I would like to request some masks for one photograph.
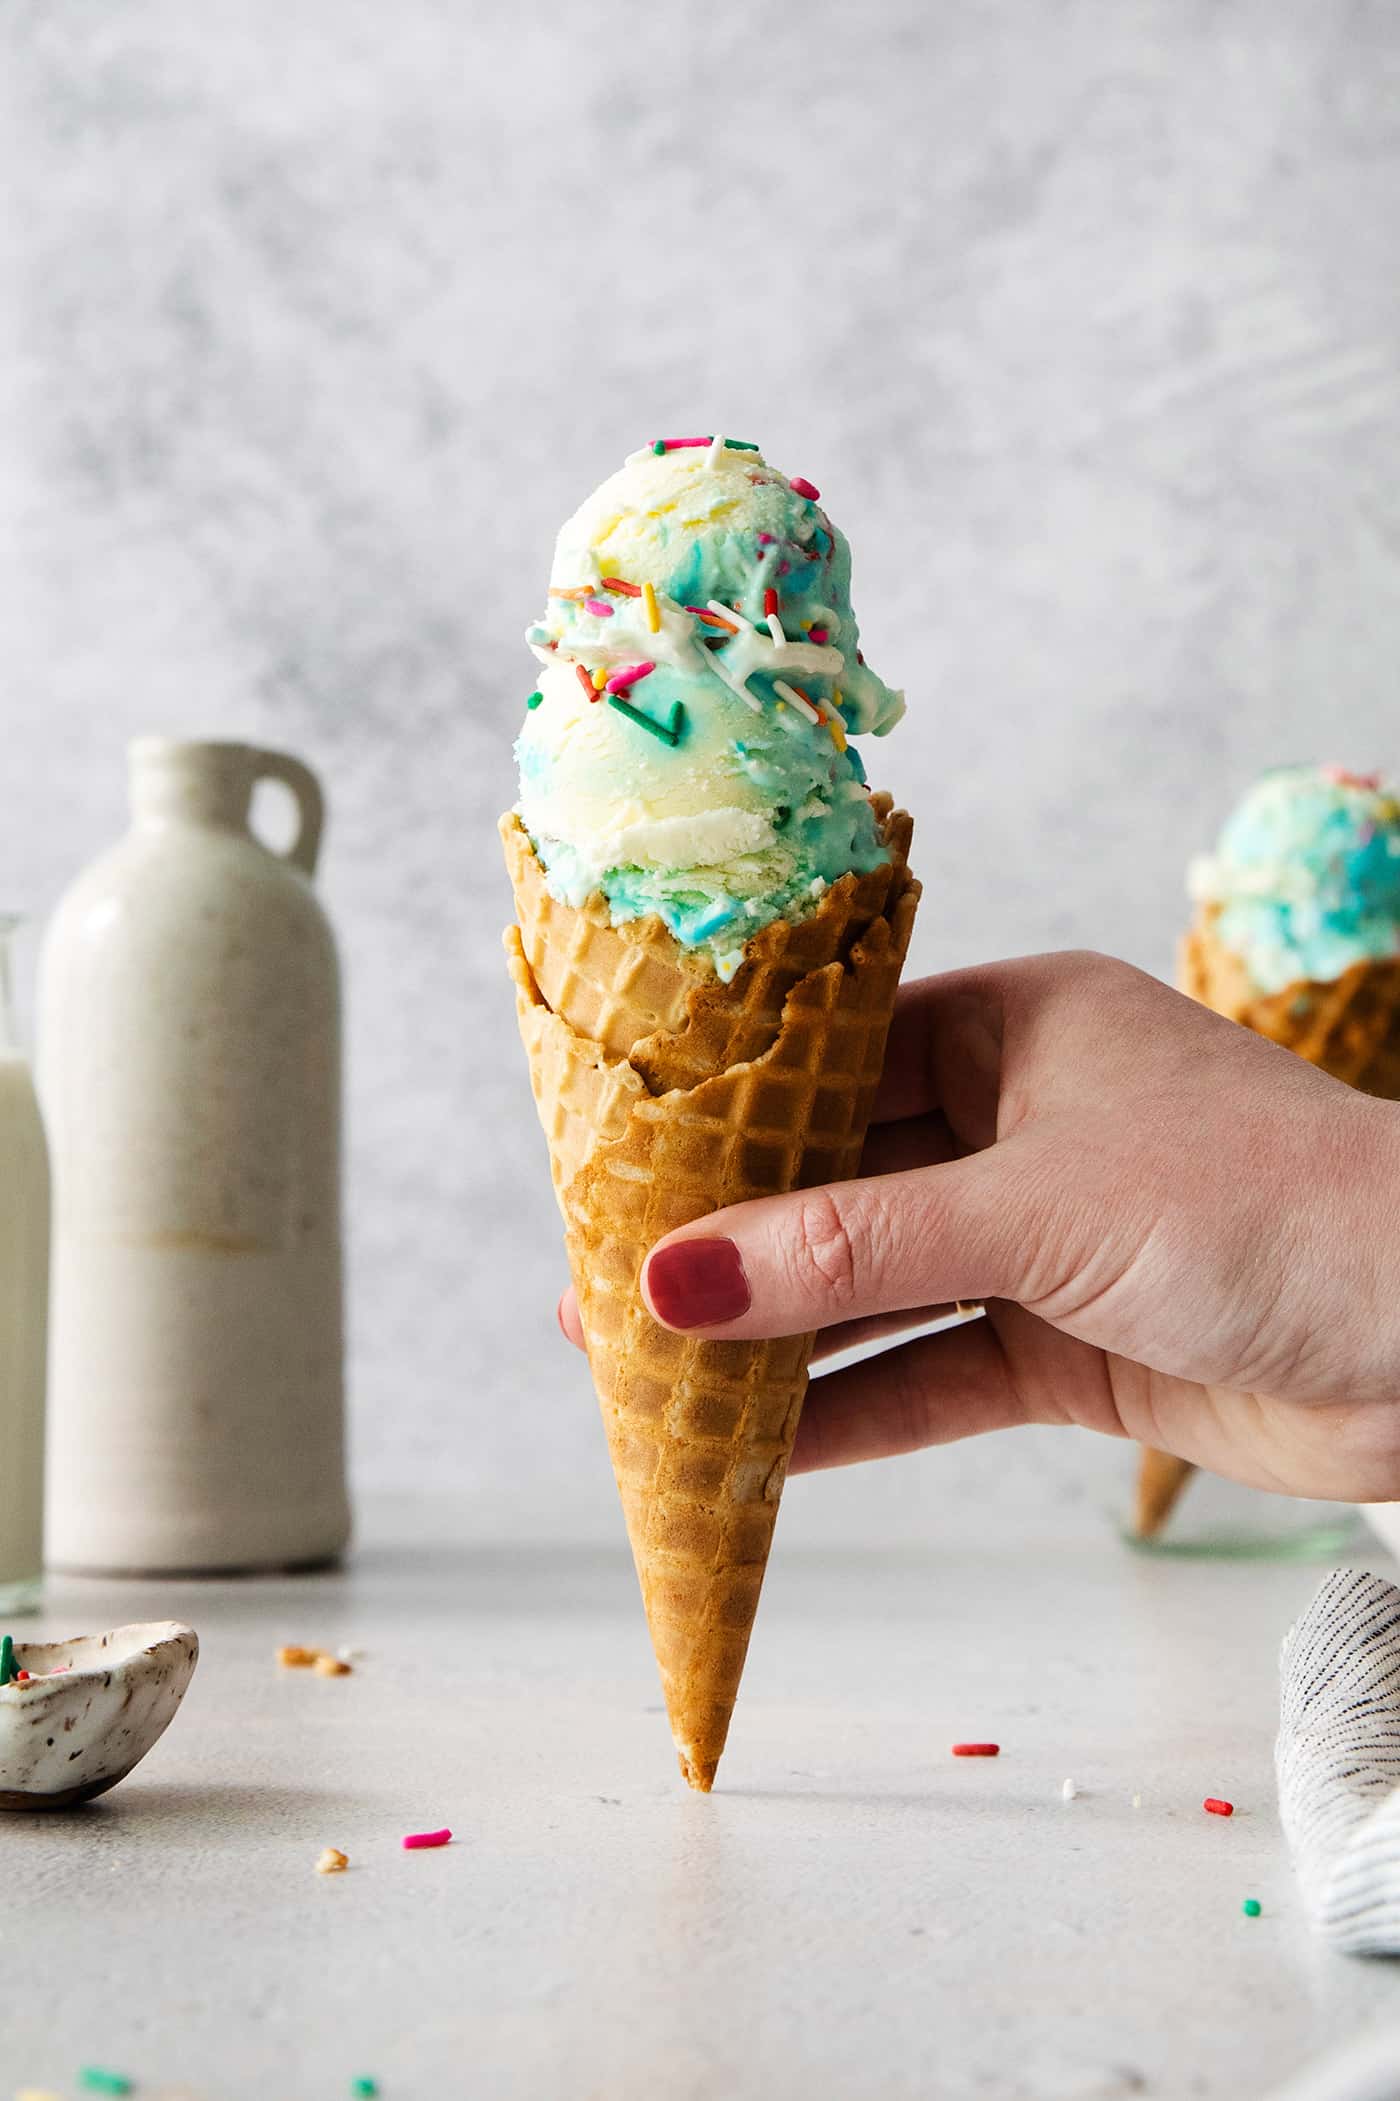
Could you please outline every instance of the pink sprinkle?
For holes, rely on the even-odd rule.
[[[819,500],[820,492],[816,487],[803,477],[791,477],[790,485],[794,492],[814,502]]]
[[[819,646],[827,644],[829,637],[829,630],[822,626],[813,626],[809,631],[811,641]]]
[[[584,601],[584,610],[598,617],[607,618],[612,617],[614,610],[612,606],[601,600],[591,598]]]
[[[450,1842],[453,1834],[448,1827],[436,1831],[416,1833],[405,1835],[401,1842],[403,1850],[429,1849],[444,1846]]]
[[[766,532],[761,531],[756,534],[757,542],[761,545],[767,545],[776,544],[775,536]]]
[[[624,667],[607,680],[605,690],[611,693],[622,693],[654,671],[656,667],[654,662],[647,661],[628,667]]]
[[[666,450],[702,447],[708,447],[713,440],[708,437],[684,437],[667,439],[660,441]]]
[[[1320,768],[1321,776],[1334,785],[1350,786],[1373,793],[1380,788],[1380,773],[1360,774],[1336,764],[1327,764]]]

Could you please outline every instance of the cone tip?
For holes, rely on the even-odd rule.
[[[681,1749],[678,1753],[678,1761],[681,1773],[690,1787],[697,1792],[710,1793],[717,1772],[718,1760],[704,1760],[693,1758]]]

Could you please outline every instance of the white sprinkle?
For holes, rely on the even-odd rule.
[[[746,684],[734,675],[724,661],[723,652],[706,652],[709,665],[721,678],[723,682],[757,714],[763,714],[763,706],[759,699],[749,691]]]
[[[784,681],[774,679],[774,690],[803,715],[807,721],[813,724],[819,724],[820,718],[817,712],[803,697],[798,691]]]
[[[775,612],[766,616],[766,624],[775,643],[781,647],[786,645],[788,639],[783,628],[779,614]]]
[[[808,887],[810,896],[818,897],[823,893],[827,886],[825,879],[815,876]]]
[[[707,609],[735,625],[742,631],[753,632],[752,623],[736,608],[714,599],[707,602]]]
[[[1075,1799],[1079,1792],[1075,1781],[1071,1778],[1066,1778],[1063,1783],[1061,1791],[1062,1801],[1069,1802]]]
[[[718,467],[725,445],[725,438],[717,433],[713,438],[706,456],[706,467],[712,470]]]

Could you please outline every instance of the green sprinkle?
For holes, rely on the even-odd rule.
[[[379,2088],[375,2079],[368,2076],[360,2076],[352,2080],[350,2089],[352,2096],[363,2097],[363,2101],[372,2101],[379,2093]]]
[[[756,452],[761,449],[758,444],[748,441],[742,441],[725,438],[725,449],[731,449]]]
[[[6,1633],[0,1640],[0,1686],[10,1683],[15,1675],[15,1668],[12,1637]]]
[[[669,724],[663,725],[630,703],[620,693],[607,696],[610,705],[641,727],[674,748],[679,742],[684,722],[684,704],[679,701],[673,702]]]
[[[533,710],[542,704],[543,697],[542,692],[536,690],[529,695],[526,702],[527,710]]]
[[[79,2085],[90,2091],[116,2095],[126,2095],[134,2092],[134,2081],[122,2074],[96,2066],[88,2066],[81,2069],[78,2076]]]
[[[1244,1916],[1252,1918],[1260,1916],[1262,1907],[1258,1899],[1248,1898],[1243,1901],[1242,1908]]]
[[[651,449],[654,455],[659,456],[663,456],[667,450],[667,446],[666,441],[654,441]]]

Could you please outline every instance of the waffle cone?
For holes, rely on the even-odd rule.
[[[1223,944],[1218,933],[1219,906],[1206,904],[1181,940],[1178,962],[1179,989],[1220,1014],[1236,1021],[1358,1089],[1387,1099],[1400,1100],[1400,958],[1354,964],[1335,981],[1300,980],[1273,994],[1258,992],[1241,957]],[[1143,1448],[1137,1487],[1137,1531],[1151,1538],[1166,1521],[1193,1469],[1186,1462]]]
[[[1149,1447],[1142,1447],[1140,1452],[1134,1527],[1137,1537],[1150,1540],[1159,1533],[1170,1515],[1187,1481],[1195,1469],[1191,1463]]]
[[[654,920],[612,928],[600,899],[575,909],[550,899],[528,838],[513,816],[501,828],[519,916],[504,938],[592,1370],[682,1772],[693,1787],[709,1791],[725,1744],[806,1385],[813,1336],[729,1343],[673,1333],[653,1322],[639,1291],[644,1256],[664,1234],[732,1202],[851,1177],[857,1171],[919,892],[906,866],[910,821],[880,797],[875,804],[893,859],[873,876],[847,876],[829,889],[807,920],[764,927],[728,986]]]
[[[1400,1099],[1400,958],[1356,963],[1334,981],[1300,980],[1273,994],[1260,994],[1252,984],[1242,959],[1221,944],[1217,927],[1219,907],[1206,905],[1182,941],[1179,963],[1180,988],[1206,1005],[1292,1051],[1355,1088],[1390,1099]]]

